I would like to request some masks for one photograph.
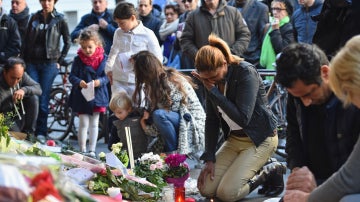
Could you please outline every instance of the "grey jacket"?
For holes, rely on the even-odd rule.
[[[12,100],[12,96],[11,92],[10,87],[6,82],[3,73],[4,70],[1,67],[0,70],[0,112],[10,112],[14,110],[14,105]],[[19,84],[20,88],[25,91],[25,95],[41,95],[42,91],[40,85],[32,79],[31,78],[25,71]]]
[[[247,49],[250,39],[250,32],[240,12],[235,8],[231,6],[227,6],[226,0],[221,0],[215,14],[213,15],[209,12],[205,6],[204,0],[202,0],[202,6],[198,8],[188,15],[185,27],[180,40],[181,48],[185,54],[194,60],[198,49],[208,44],[208,36],[212,33],[214,33],[225,41],[230,47],[232,53],[241,57]]]

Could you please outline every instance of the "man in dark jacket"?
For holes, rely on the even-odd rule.
[[[12,0],[11,2],[11,6],[10,15],[17,23],[20,35],[22,40],[21,41],[23,45],[27,26],[28,23],[31,15],[30,14],[29,9],[27,5],[26,0]]]
[[[4,68],[0,68],[0,113],[5,113],[12,112],[15,116],[16,123],[12,130],[24,132],[28,134],[33,134],[35,130],[36,122],[38,114],[38,105],[39,107],[38,96],[42,93],[40,85],[30,78],[25,71],[25,63],[22,59],[14,57],[10,57],[5,64]]]
[[[155,34],[161,46],[161,41],[160,37],[159,32],[160,27],[162,24],[163,23],[161,19],[153,15],[152,9],[153,10],[154,10],[153,5],[153,1],[151,0],[139,0],[138,11],[140,19],[145,27],[146,27],[152,30]]]
[[[0,0],[0,66],[4,65],[5,64],[7,59],[12,56],[17,56],[20,54],[21,40],[17,25],[14,19],[13,19],[7,15],[2,7],[2,0]]]
[[[256,0],[231,0],[227,4],[237,8],[241,13],[246,22],[251,33],[251,37],[249,45],[246,51],[243,56],[245,60],[257,66],[258,66],[260,57],[262,43],[264,35],[264,30],[268,22],[269,24],[269,9],[265,4],[260,2]]]
[[[74,43],[76,38],[77,39],[81,31],[82,30],[86,28],[90,28],[94,30],[99,32],[99,33],[103,39],[105,44],[104,49],[106,54],[109,54],[112,44],[113,40],[113,36],[117,28],[117,24],[113,19],[112,14],[108,11],[107,7],[108,3],[107,0],[91,0],[92,2],[93,8],[91,12],[91,13],[84,15],[79,23],[72,32],[71,35],[71,39]]]
[[[293,171],[306,165],[314,175],[318,185],[322,183],[341,167],[347,159],[351,152],[360,132],[360,111],[355,106],[343,107],[343,103],[336,97],[330,88],[328,78],[330,69],[328,60],[325,54],[320,48],[315,45],[305,44],[292,44],[285,48],[276,63],[277,67],[276,81],[286,88],[289,93],[289,97],[287,105],[287,118],[288,124],[287,128],[286,151],[288,155],[287,161],[288,167]]]

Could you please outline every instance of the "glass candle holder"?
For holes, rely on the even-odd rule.
[[[185,202],[185,187],[183,186],[181,187],[177,187],[173,188],[175,189],[175,202]]]

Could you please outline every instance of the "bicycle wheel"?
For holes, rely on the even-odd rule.
[[[50,94],[49,107],[49,112],[47,125],[48,129],[48,137],[55,140],[61,140],[65,139],[67,134],[65,133],[71,120],[71,111],[67,105],[68,95],[67,91],[62,88],[53,88]]]

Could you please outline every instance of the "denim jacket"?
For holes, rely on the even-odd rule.
[[[258,146],[268,137],[273,135],[276,128],[276,117],[267,106],[267,100],[264,86],[261,78],[253,65],[244,61],[237,65],[228,66],[228,71],[226,76],[227,88],[224,96],[215,86],[206,93],[206,114],[205,137],[205,152],[200,159],[207,161],[215,161],[215,155],[220,126],[226,136],[230,131],[228,125],[224,121],[218,111],[218,106],[237,124],[238,124],[249,137],[256,146]]]

